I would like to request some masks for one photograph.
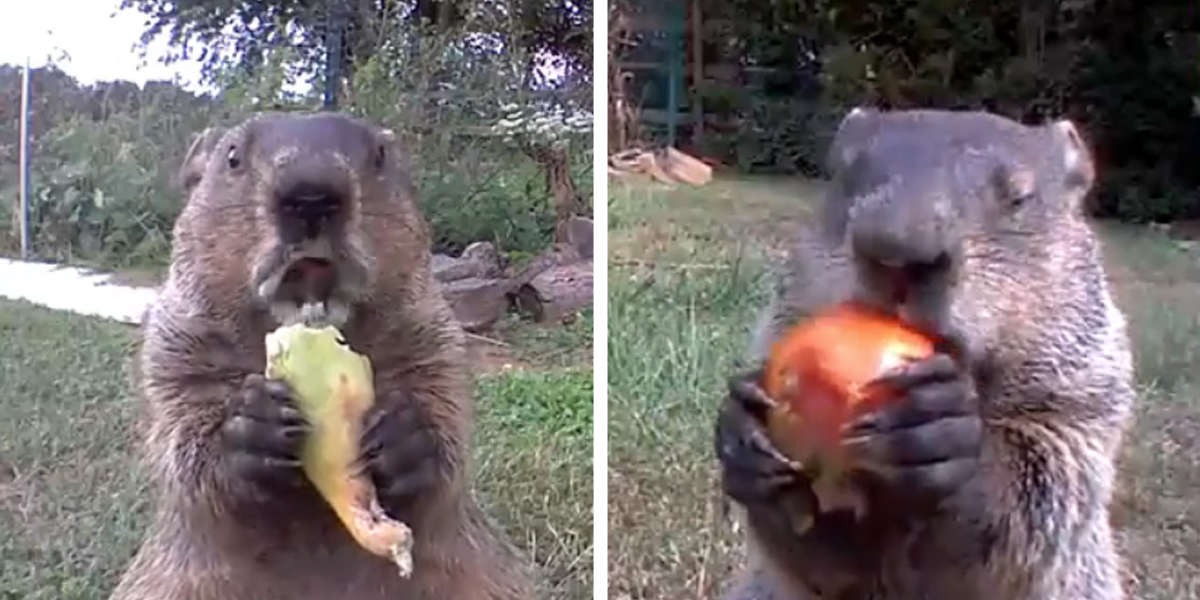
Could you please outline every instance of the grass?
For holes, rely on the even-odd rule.
[[[505,354],[512,365],[535,365],[539,368],[561,368],[573,365],[592,365],[592,350],[593,312],[590,306],[576,313],[567,323],[533,324],[511,312],[498,322],[490,334],[509,346]]]
[[[505,525],[509,535],[532,557],[539,570],[539,585],[543,598],[581,599],[590,597],[592,586],[592,474],[591,463],[592,435],[592,370],[590,366],[550,370],[514,370],[480,377],[478,399],[480,414],[475,460],[479,495],[498,522]]]
[[[795,180],[718,178],[709,187],[668,189],[657,185],[613,181],[610,185],[609,291],[610,597],[628,600],[659,598],[716,598],[743,559],[743,549],[720,493],[712,447],[713,418],[727,376],[745,366],[738,364],[749,340],[750,328],[772,282],[764,275],[792,225],[809,217],[821,190],[818,184]],[[1112,517],[1127,565],[1130,597],[1160,600],[1200,597],[1200,509],[1193,497],[1200,484],[1200,465],[1192,458],[1200,442],[1200,323],[1194,303],[1200,296],[1200,262],[1162,235],[1145,228],[1104,223],[1098,225],[1118,301],[1128,318],[1135,349],[1139,396],[1136,421],[1120,460],[1120,478]]]
[[[1139,387],[1137,422],[1126,441],[1120,464],[1120,484],[1115,497],[1112,517],[1128,566],[1128,580],[1135,597],[1151,600],[1200,598],[1200,506],[1196,502],[1196,490],[1200,488],[1200,464],[1194,459],[1200,444],[1200,315],[1195,308],[1200,295],[1200,262],[1196,255],[1182,250],[1165,236],[1140,227],[1106,224],[1099,229],[1105,239],[1109,269],[1119,304],[1129,320]]]
[[[131,400],[127,376],[135,330],[125,325],[39,308],[26,302],[0,301],[0,425],[0,600],[105,599],[138,545],[151,508],[145,474],[137,462],[136,404]],[[556,360],[539,363],[534,355],[520,367],[483,373],[477,380],[478,421],[475,454],[476,493],[493,518],[530,557],[541,576],[541,597],[566,600],[591,598],[591,451],[591,362]],[[544,339],[543,351],[553,342],[571,348],[590,345],[591,328],[521,333],[519,324],[509,324],[511,335]]]

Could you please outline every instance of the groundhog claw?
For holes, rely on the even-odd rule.
[[[228,414],[220,430],[221,440],[233,473],[244,482],[248,483],[256,496],[261,497],[303,486],[306,481],[300,465],[299,452],[309,427],[292,402],[290,389],[285,382],[265,378],[260,374],[252,374],[245,379],[239,394],[231,401]]]
[[[768,438],[763,420],[765,411],[773,402],[757,383],[757,374],[751,373],[736,376],[730,379],[729,392],[718,415],[715,434],[715,450],[722,468],[722,483],[727,495],[744,504],[759,503],[775,498],[789,488],[805,488],[807,479],[801,471],[801,465],[783,455]]]
[[[869,413],[857,417],[843,429],[842,447],[848,452],[854,470],[862,474],[890,500],[934,503],[953,492],[972,476],[977,465],[983,438],[983,423],[979,414],[968,376],[957,368],[948,355],[938,354],[899,368],[876,380],[894,390],[898,398]]]
[[[746,373],[742,373],[730,378],[728,384],[730,395],[749,411],[760,414],[774,408],[777,404],[774,399],[769,396],[760,384],[763,378],[763,370],[760,369]]]
[[[400,398],[395,401],[380,403],[366,419],[368,426],[363,435],[361,461],[370,475],[386,509],[403,520],[415,501],[435,486],[437,480],[439,451],[438,441],[417,406]]]

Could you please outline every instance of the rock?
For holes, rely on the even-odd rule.
[[[490,242],[476,242],[469,245],[457,258],[442,254],[433,254],[431,265],[435,279],[444,282],[454,281],[470,277],[485,278],[495,278],[500,276],[503,270],[498,252]]]

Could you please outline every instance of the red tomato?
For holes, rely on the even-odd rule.
[[[934,347],[931,339],[889,315],[858,304],[844,303],[799,324],[786,333],[773,348],[766,365],[764,390],[781,405],[782,410],[774,411],[768,422],[769,430],[782,451],[802,461],[823,450],[833,450],[838,440],[841,426],[857,412],[878,406],[892,397],[885,388],[864,385],[883,372],[906,361],[923,359],[933,354]]]

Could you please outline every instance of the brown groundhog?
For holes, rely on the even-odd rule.
[[[734,377],[717,421],[715,440],[725,492],[741,506],[748,534],[750,564],[727,593],[730,600],[802,598],[875,599],[1115,600],[1124,597],[1108,518],[1115,457],[1129,421],[1134,397],[1131,353],[1124,319],[1109,295],[1098,242],[1083,215],[1082,202],[1094,179],[1091,155],[1070,121],[1031,127],[985,113],[926,110],[887,112],[857,109],[843,120],[829,156],[835,176],[825,201],[823,220],[796,243],[752,347],[753,360],[760,365],[773,341],[800,318],[851,297],[894,312],[940,337],[938,354],[880,377],[902,391],[899,401],[848,424],[843,441],[867,507],[860,519],[849,510],[816,514],[809,480],[766,439],[762,414],[773,402],[759,386],[760,371]]]
[[[431,599],[521,600],[532,596],[523,558],[488,521],[469,495],[466,468],[474,418],[461,330],[431,276],[429,231],[417,205],[405,162],[391,133],[338,114],[260,115],[226,131],[207,131],[190,147],[180,178],[190,197],[175,226],[170,276],[145,318],[137,384],[148,408],[147,450],[161,494],[148,536],[113,595],[114,600]],[[403,580],[392,563],[360,549],[300,470],[297,451],[308,427],[293,404],[287,383],[263,379],[266,332],[298,321],[338,326],[351,347],[372,360],[378,401],[364,426],[362,465],[374,482],[386,511],[414,528],[414,576]]]

